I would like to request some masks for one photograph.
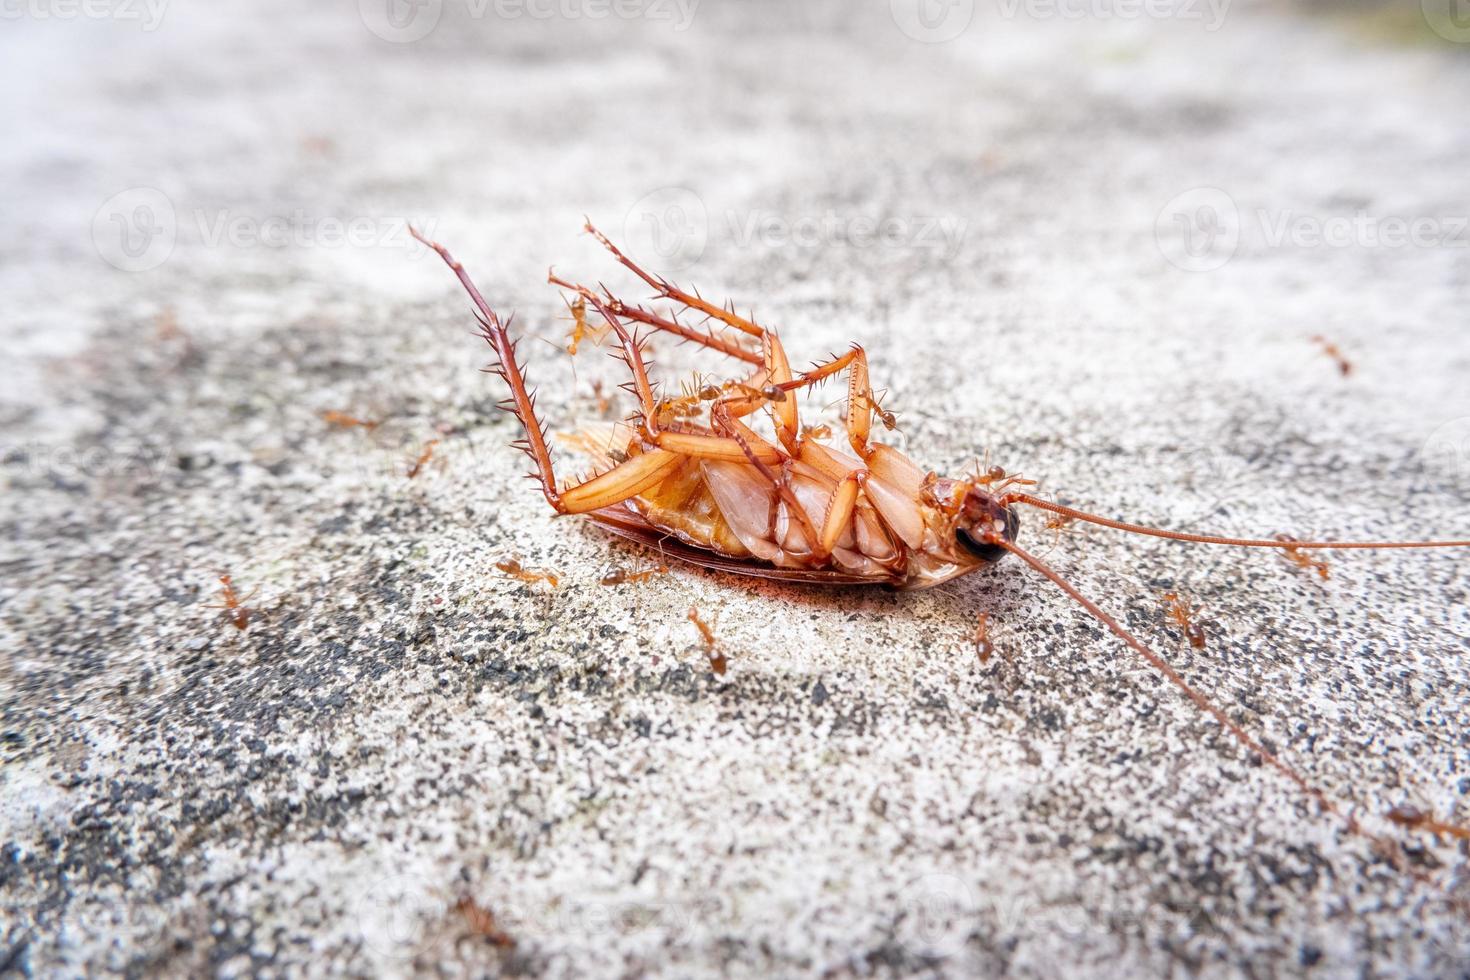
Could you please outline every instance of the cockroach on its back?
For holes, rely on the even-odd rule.
[[[673,306],[701,319],[699,327],[598,290],[548,274],[549,281],[570,291],[599,316],[618,342],[638,404],[635,431],[604,453],[593,476],[567,485],[558,484],[543,427],[505,325],[447,249],[409,230],[448,263],[473,301],[483,337],[499,358],[491,370],[506,382],[511,396],[499,405],[521,421],[525,437],[515,443],[531,457],[542,492],[557,514],[581,514],[613,533],[706,568],[788,582],[838,585],[881,584],[904,589],[929,588],[992,564],[1011,554],[1060,588],[1243,745],[1292,781],[1352,831],[1384,843],[1188,683],[1163,659],[1056,571],[1017,543],[1021,506],[1042,510],[1056,527],[1062,521],[1081,521],[1131,533],[1191,542],[1279,550],[1300,565],[1325,570],[1302,553],[1311,550],[1468,547],[1470,540],[1415,542],[1348,542],[1224,537],[1156,529],[1065,507],[1021,490],[1032,483],[994,467],[971,479],[942,477],[915,464],[902,451],[871,439],[873,419],[894,426],[870,384],[866,353],[859,345],[796,373],[776,332],[644,271],[588,222],[586,229],[624,266]],[[669,334],[748,365],[748,374],[695,397],[659,399],[631,323]],[[845,426],[849,452],[828,448],[799,423],[796,394],[840,374],[847,379]],[[761,412],[770,417],[772,438],[759,434],[746,421]]]

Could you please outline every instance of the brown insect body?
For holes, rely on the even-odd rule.
[[[777,580],[830,584],[885,584],[909,589],[936,586],[1013,554],[1068,595],[1245,747],[1342,820],[1348,830],[1385,844],[1191,685],[1161,657],[1046,563],[1017,544],[1018,504],[1047,512],[1050,527],[1081,521],[1130,533],[1200,543],[1275,550],[1326,577],[1326,565],[1302,552],[1322,550],[1470,547],[1470,540],[1353,542],[1228,537],[1158,529],[1096,515],[1031,495],[1018,488],[1032,484],[993,466],[973,479],[939,478],[895,448],[870,439],[873,418],[890,429],[895,424],[870,385],[865,351],[858,345],[801,373],[793,372],[777,333],[642,270],[589,224],[585,228],[624,266],[670,304],[719,328],[686,325],[677,312],[661,313],[549,274],[549,281],[572,291],[605,321],[632,376],[627,388],[638,398],[637,429],[602,452],[591,477],[560,486],[534,402],[506,327],[447,249],[410,231],[446,261],[474,302],[483,336],[499,357],[491,371],[506,381],[511,396],[500,405],[520,419],[525,436],[515,444],[529,455],[546,501],[560,514],[581,514],[614,533],[702,567]],[[630,323],[655,329],[751,365],[747,376],[678,400],[659,400]],[[842,373],[847,379],[845,426],[850,452],[829,447],[800,425],[795,394]],[[744,420],[762,410],[770,417],[774,438],[759,436]]]

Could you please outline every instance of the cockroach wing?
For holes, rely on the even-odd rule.
[[[825,585],[898,584],[897,579],[884,569],[875,574],[863,575],[844,571],[773,567],[751,559],[732,558],[692,546],[651,525],[636,513],[618,504],[586,515],[590,520],[609,532],[657,551],[663,558],[673,558],[704,568],[738,575],[792,583]]]
[[[780,549],[772,539],[771,519],[776,492],[767,480],[751,466],[739,463],[704,459],[702,466],[705,482],[732,533],[756,557],[769,561],[776,559]]]

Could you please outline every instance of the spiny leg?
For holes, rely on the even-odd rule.
[[[867,361],[864,349],[855,343],[848,352],[818,365],[780,385],[789,394],[820,382],[846,369],[849,371],[845,422],[850,443],[861,459],[866,461],[870,455],[869,439],[873,412],[880,412],[885,424],[891,426],[891,414],[882,411],[878,406],[869,381]]]
[[[655,277],[642,269],[628,258],[602,233],[588,221],[584,225],[585,230],[591,234],[623,265],[656,290],[660,296],[719,320],[727,325],[751,336],[762,337],[766,330],[751,321],[738,316],[732,309],[726,309],[709,303],[699,296],[688,294],[661,277]]]
[[[544,428],[535,415],[535,395],[528,390],[524,373],[516,361],[516,344],[511,341],[504,325],[476,287],[463,267],[444,246],[425,238],[410,226],[413,236],[438,253],[455,273],[475,304],[483,337],[496,352],[498,362],[487,370],[500,375],[511,390],[511,398],[498,404],[501,408],[512,413],[522,425],[526,437],[514,443],[532,458],[537,470],[531,476],[539,481],[547,501],[559,513],[585,513],[618,503],[633,497],[665,478],[681,460],[679,453],[659,449],[638,455],[601,474],[562,491],[558,489]]]

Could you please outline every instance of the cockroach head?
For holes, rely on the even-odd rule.
[[[1015,508],[1004,506],[996,496],[981,487],[971,486],[964,494],[955,525],[956,541],[963,550],[986,562],[997,562],[1009,552],[999,541],[1015,542],[1019,529],[1019,518]]]

